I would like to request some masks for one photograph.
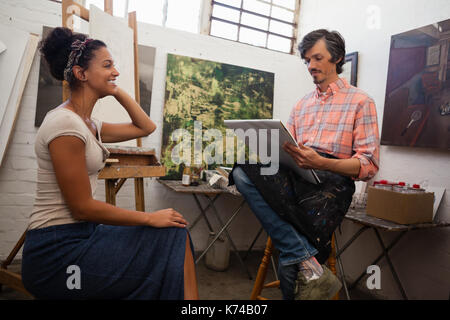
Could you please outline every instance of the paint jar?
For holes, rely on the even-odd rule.
[[[387,180],[380,180],[379,183],[377,183],[374,187],[385,190],[391,190],[392,192],[392,184],[389,184]]]
[[[200,176],[202,169],[200,165],[198,165],[194,164],[191,168],[191,185],[194,186],[198,186],[200,181]]]
[[[397,184],[393,185],[393,191],[399,192],[402,193],[408,193],[408,188],[405,183],[406,182],[398,182]]]
[[[412,188],[409,188],[409,193],[425,193],[425,189],[419,187],[421,186],[417,184],[413,184]]]
[[[182,181],[182,185],[185,186],[190,186],[191,182],[191,170],[189,166],[186,166],[183,170]]]
[[[229,241],[227,237],[222,234],[214,243],[209,249],[205,256],[205,263],[206,267],[212,270],[217,271],[224,271],[228,268],[229,264],[230,256],[230,246]],[[216,232],[210,232],[209,235],[208,242],[207,247],[216,236]]]

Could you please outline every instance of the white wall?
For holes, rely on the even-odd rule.
[[[376,101],[380,131],[382,122],[391,36],[403,32],[450,18],[450,2],[446,0],[380,0],[376,1],[366,0],[349,0],[336,2],[331,0],[302,0],[299,30],[299,39],[307,33],[315,29],[322,28],[339,31],[346,40],[347,52],[359,51],[358,74],[358,86],[370,94]],[[404,237],[392,251],[391,258],[406,291],[410,299],[448,299],[450,287],[450,228],[442,229],[414,231]],[[439,220],[450,221],[450,152],[442,150],[420,148],[381,146],[381,159],[380,170],[377,177],[392,180],[405,180],[411,183],[418,183],[425,180],[432,186],[441,186],[447,189],[437,215]],[[366,231],[343,255],[344,267],[350,278],[354,279],[382,252],[373,231]],[[385,259],[379,262],[382,272],[381,290],[376,290],[377,294],[391,299],[402,298],[394,282]],[[338,238],[341,245],[359,228],[356,224],[346,222],[343,226],[343,235]],[[381,233],[386,244],[397,235],[394,233]]]
[[[313,87],[299,57],[258,48],[212,37],[173,30],[146,24],[138,24],[138,38],[139,44],[157,47],[155,62],[151,111],[151,118],[158,124],[158,129],[149,137],[143,139],[143,146],[155,148],[159,155],[161,147],[162,127],[167,53],[171,53],[248,67],[275,73],[274,118],[287,119],[289,112],[296,100]],[[36,183],[36,164],[33,146],[36,132],[34,121],[39,69],[39,56],[36,55],[27,84],[12,142],[6,155],[4,166],[0,168],[0,258],[5,258],[25,229],[32,208]],[[0,23],[39,34],[42,32],[42,25],[53,26],[61,26],[61,12],[60,5],[46,0],[1,0],[0,5]],[[146,210],[151,211],[169,207],[179,210],[191,223],[199,212],[192,196],[179,194],[170,191],[153,179],[145,179],[145,190]],[[246,250],[259,230],[259,223],[246,205],[241,213],[237,216],[230,228],[230,232],[239,250]],[[239,198],[229,195],[224,195],[216,203],[223,220],[229,217],[240,203]],[[134,209],[134,187],[132,181],[127,181],[118,194],[117,205],[126,208]],[[199,250],[205,247],[208,235],[208,231],[205,222],[200,222],[192,231],[195,249]],[[99,186],[96,198],[105,199],[103,181],[99,181]],[[261,249],[265,246],[265,236],[261,236],[255,247]],[[209,215],[211,223],[217,228],[218,222],[210,210]]]

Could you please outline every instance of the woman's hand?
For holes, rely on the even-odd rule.
[[[126,111],[131,118],[131,122],[127,123],[113,123],[103,122],[101,132],[102,141],[105,143],[113,143],[135,139],[140,137],[144,137],[149,135],[156,129],[156,125],[143,110],[139,104],[124,90],[117,86],[115,92],[113,95],[114,97]]]
[[[158,228],[170,227],[174,227],[185,228],[188,223],[183,217],[180,213],[171,208],[160,210],[150,213],[149,214],[149,225]]]
[[[316,151],[309,147],[299,144],[299,147],[287,142],[283,144],[283,149],[289,154],[290,154],[299,167],[307,169],[323,169],[323,163],[325,158],[319,155]]]

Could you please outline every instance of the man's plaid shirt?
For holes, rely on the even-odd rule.
[[[325,93],[320,93],[319,87],[299,101],[291,112],[287,125],[289,130],[297,142],[321,152],[330,154],[340,159],[355,158],[359,159],[361,166],[357,180],[369,180],[377,173],[379,166],[379,135],[375,103],[364,91],[350,85],[344,78],[340,78],[329,85]]]

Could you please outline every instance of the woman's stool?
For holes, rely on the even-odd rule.
[[[264,284],[267,272],[267,267],[272,255],[273,251],[273,245],[272,241],[270,237],[268,237],[265,248],[263,257],[259,266],[256,278],[250,299],[253,300],[268,300],[260,295],[262,290],[266,288],[279,288],[280,282],[279,280]],[[335,235],[333,234],[331,243],[332,247],[330,255],[327,261],[327,264],[330,270],[336,275],[336,264]],[[339,294],[335,294],[337,295],[332,300],[339,300]]]

